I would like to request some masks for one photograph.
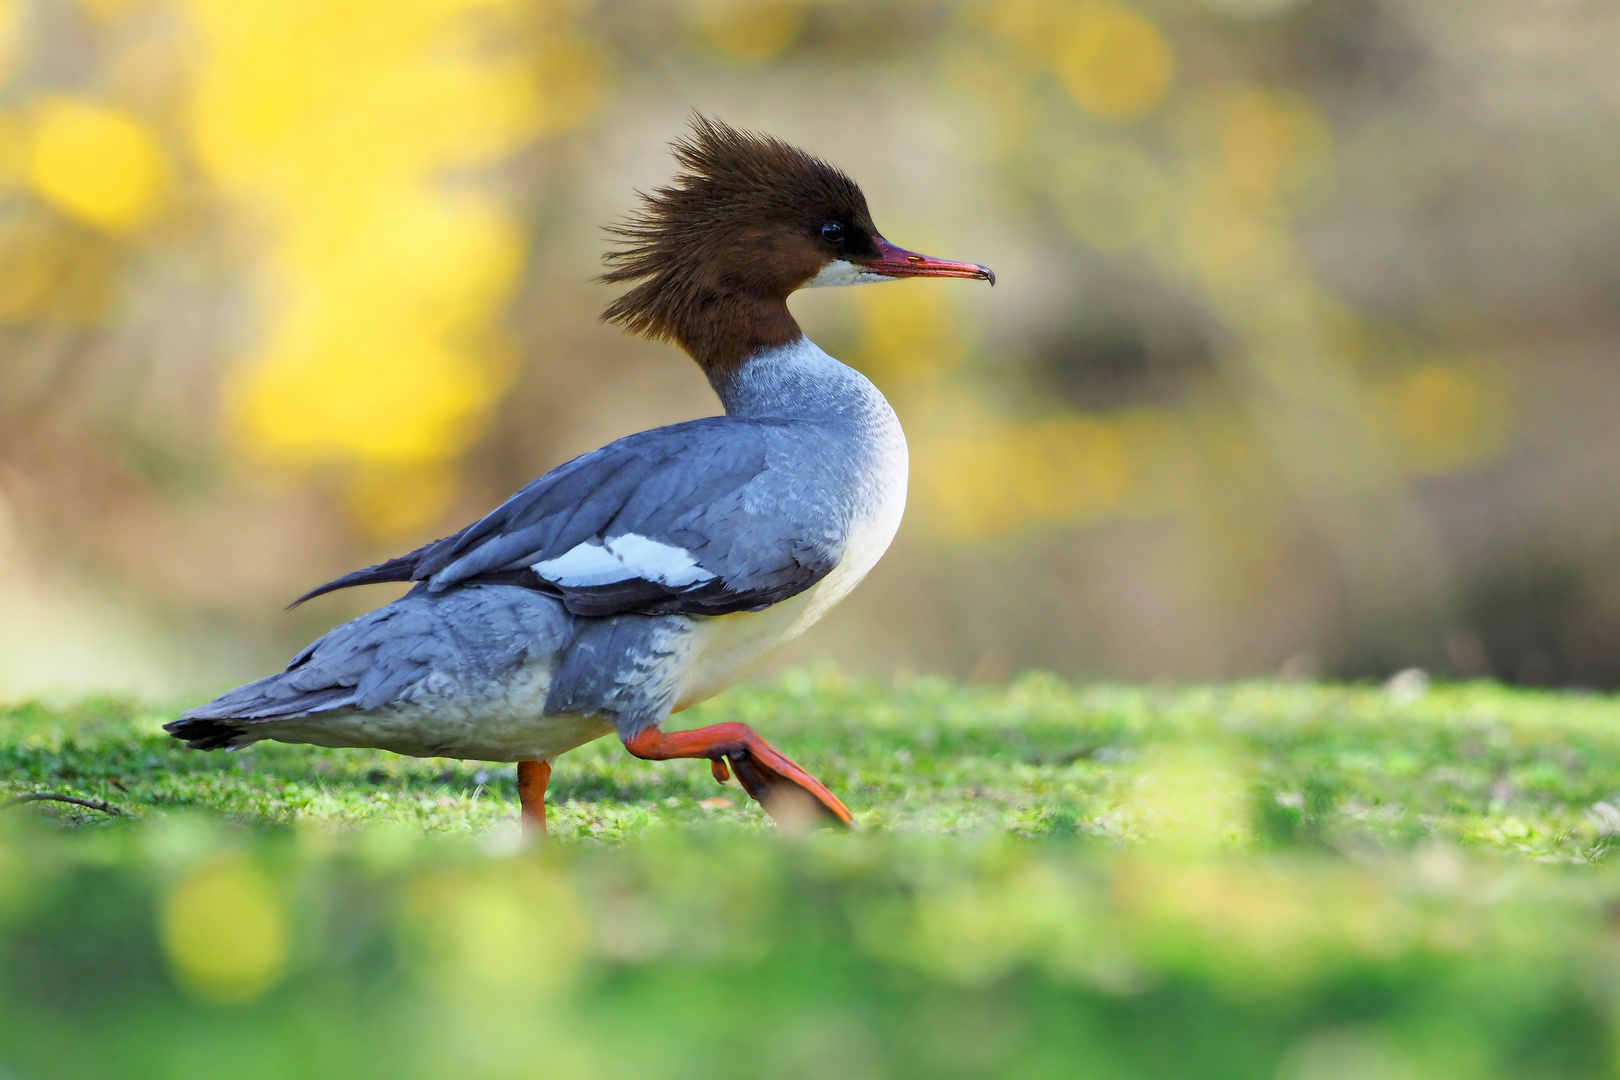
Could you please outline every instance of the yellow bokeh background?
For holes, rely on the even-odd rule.
[[[1173,84],[1175,63],[1173,51],[1160,28],[1146,16],[1128,7],[1103,0],[1087,0],[1077,6],[1066,27],[1061,29],[1053,67],[1063,86],[1080,106],[1101,117],[1117,120],[1133,119],[1157,107]]]
[[[757,62],[777,56],[790,47],[803,31],[807,20],[806,3],[802,0],[701,0],[692,7],[691,21],[700,39],[715,50],[735,60]]]
[[[1398,625],[1422,626],[1432,666],[1489,653],[1473,623],[1516,576],[1523,492],[1553,484],[1570,507],[1599,505],[1598,420],[1608,377],[1574,359],[1603,341],[1605,188],[1572,148],[1609,145],[1577,56],[1545,74],[1564,89],[1537,96],[1507,59],[1474,54],[1511,33],[1454,39],[1449,14],[1358,38],[1323,5],[1262,0],[686,0],[642,6],[568,0],[0,0],[0,537],[29,590],[48,564],[104,602],[191,627],[221,618],[236,659],[196,660],[211,680],[255,670],[371,594],[349,593],[282,623],[266,616],[311,584],[449,532],[559,462],[629,432],[714,411],[714,395],[682,357],[596,323],[613,290],[596,281],[606,226],[671,174],[664,147],[693,109],[788,138],[837,162],[862,184],[879,228],[899,245],[996,266],[998,286],[927,280],[793,298],[814,340],[871,376],[897,408],[912,445],[910,504],[881,600],[852,597],[850,622],[805,646],[853,662],[972,672],[999,656],[1059,670],[1206,675],[1273,671],[1296,655],[1370,672]],[[82,668],[65,648],[55,666],[0,658],[0,688]],[[1458,508],[1477,485],[1492,539],[1459,546]],[[1441,85],[1480,114],[1459,126],[1418,88]],[[1602,546],[1557,542],[1535,558],[1579,561]]]
[[[199,159],[268,248],[261,293],[270,316],[260,344],[226,383],[227,416],[243,450],[266,464],[295,469],[325,464],[345,469],[355,522],[380,535],[407,533],[439,518],[454,493],[449,473],[510,381],[510,351],[497,326],[523,268],[521,224],[496,194],[457,172],[496,163],[544,131],[559,131],[583,119],[593,92],[589,53],[568,64],[550,56],[552,103],[517,54],[493,59],[478,47],[474,18],[516,18],[512,2],[419,0],[393,5],[384,20],[371,5],[316,2],[261,5],[198,1],[189,5],[206,43],[192,127]]]

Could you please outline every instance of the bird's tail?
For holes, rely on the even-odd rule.
[[[195,749],[233,748],[274,736],[279,722],[343,709],[374,710],[409,697],[436,671],[452,682],[471,688],[498,686],[514,668],[537,657],[553,658],[571,633],[572,619],[557,599],[512,585],[479,585],[441,593],[416,592],[336,628],[303,650],[284,671],[239,687],[165,725],[165,730]]]
[[[306,689],[297,686],[295,673],[307,663],[313,650],[312,646],[294,660],[286,670],[235,689],[198,708],[190,710],[163,727],[166,732],[186,742],[188,747],[201,750],[232,749],[256,740],[252,730],[255,723],[307,715],[356,704],[355,686],[332,685]]]

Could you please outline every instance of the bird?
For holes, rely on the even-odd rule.
[[[855,825],[839,797],[747,725],[730,721],[683,732],[663,730],[669,716],[722,691],[805,631],[863,579],[892,543],[906,506],[908,446],[895,411],[874,384],[809,341],[788,308],[787,298],[799,289],[932,277],[996,281],[989,267],[924,256],[891,244],[876,228],[862,190],[843,170],[785,141],[697,113],[670,146],[679,171],[608,232],[614,243],[600,281],[631,286],[606,307],[601,320],[686,351],[705,375],[725,412],[629,435],[544,473],[484,517],[449,536],[318,586],[293,604],[366,583],[411,583],[404,596],[331,630],[297,654],[283,671],[232,690],[164,725],[169,733],[197,750],[236,749],[264,740],[517,764],[521,822],[526,833],[546,833],[545,793],[556,757],[610,733],[641,760],[706,759],[720,784],[732,778],[779,824]]]

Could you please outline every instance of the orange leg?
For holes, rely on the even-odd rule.
[[[853,819],[845,805],[822,784],[744,724],[731,722],[689,731],[665,733],[653,726],[623,742],[629,752],[642,759],[707,758],[717,781],[725,782],[727,761],[746,791],[778,822],[785,825],[807,824],[816,819],[832,819],[852,828]]]
[[[542,836],[548,831],[544,799],[552,771],[550,762],[542,760],[525,760],[517,763],[522,822],[525,833]]]

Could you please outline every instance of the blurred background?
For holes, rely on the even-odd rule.
[[[869,374],[895,402],[913,443],[912,505],[895,547],[862,589],[782,659],[995,680],[1032,666],[1082,678],[1369,677],[1416,665],[1444,675],[1606,688],[1620,685],[1620,182],[1620,7],[1591,0],[995,0],[618,0],[0,0],[0,698],[70,686],[195,695],[274,668],[314,634],[387,598],[381,589],[342,594],[282,613],[306,587],[460,527],[551,466],[629,431],[717,411],[706,382],[679,352],[627,338],[594,320],[613,292],[593,281],[608,224],[672,171],[666,148],[693,108],[792,140],[838,163],[863,184],[884,233],[902,245],[996,267],[997,288],[929,281],[801,294],[793,305],[812,338]]]

